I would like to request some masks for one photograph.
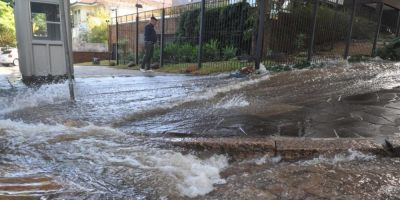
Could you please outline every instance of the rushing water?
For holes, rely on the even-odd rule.
[[[350,198],[355,199],[400,198],[400,175],[397,169],[400,160],[351,150],[337,155],[324,155],[314,158],[291,161],[268,155],[240,155],[198,151],[178,148],[164,142],[160,137],[184,136],[189,137],[257,137],[269,135],[277,135],[301,137],[376,137],[395,136],[399,131],[400,105],[397,98],[400,75],[399,65],[391,63],[365,63],[352,66],[337,66],[328,68],[287,72],[275,75],[256,76],[243,79],[235,79],[225,75],[201,77],[187,76],[165,76],[145,77],[137,76],[85,77],[77,78],[75,86],[77,102],[71,103],[68,98],[68,88],[66,84],[45,85],[39,88],[29,88],[17,83],[11,88],[0,78],[0,178],[0,198],[6,196],[23,196],[31,198],[88,199],[182,199],[186,198],[213,199],[289,199]]]

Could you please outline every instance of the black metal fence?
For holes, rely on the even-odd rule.
[[[246,66],[253,66],[262,63],[267,66],[282,65],[300,65],[307,63],[361,56],[374,56],[377,48],[381,47],[385,41],[394,38],[399,28],[399,10],[380,3],[363,4],[363,0],[261,0],[257,1],[235,0],[213,0],[179,6],[143,12],[112,19],[113,23],[110,27],[110,48],[114,50],[114,57],[118,57],[119,62],[123,64],[130,62],[140,63],[143,56],[144,27],[151,16],[158,18],[160,22],[156,28],[159,38],[152,62],[158,63],[162,67],[169,67],[182,71],[188,71],[202,67],[206,67],[210,69],[236,69]],[[118,55],[115,53],[118,47]]]

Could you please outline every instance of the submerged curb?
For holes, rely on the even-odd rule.
[[[373,138],[301,138],[279,137],[255,138],[245,138],[238,137],[234,138],[171,138],[166,140],[173,145],[185,148],[205,150],[215,151],[221,153],[235,154],[236,153],[261,153],[275,155],[279,155],[287,159],[295,159],[313,156],[324,153],[336,153],[346,151],[350,149],[368,153],[387,155],[386,151],[378,140]],[[387,139],[395,146],[400,146],[400,138],[396,137]]]

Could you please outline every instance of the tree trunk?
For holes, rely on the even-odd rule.
[[[271,38],[271,22],[270,18],[271,4],[271,0],[264,0],[265,2],[265,4],[264,13],[259,13],[259,9],[257,9],[258,14],[256,15],[259,16],[261,15],[259,14],[264,14],[265,16],[265,25],[263,33],[264,33],[263,41],[262,56],[262,60],[267,55]],[[255,55],[256,51],[257,39],[257,30],[254,30],[252,40],[252,50],[251,54],[254,55]],[[257,0],[257,5],[260,5],[260,0]],[[258,29],[257,23],[258,25],[258,19],[255,25]]]
[[[271,8],[271,0],[265,0],[265,7],[264,9],[265,19],[263,43],[262,58],[264,58],[265,59],[268,54],[268,50],[270,49],[271,35],[271,20],[270,16]]]

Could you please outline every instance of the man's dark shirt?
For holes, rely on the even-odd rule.
[[[150,41],[154,43],[158,42],[157,41],[157,37],[156,32],[154,28],[154,25],[150,23],[145,26],[145,41]]]

